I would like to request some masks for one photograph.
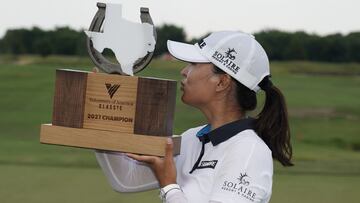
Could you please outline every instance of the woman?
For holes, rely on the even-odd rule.
[[[160,195],[164,202],[189,202],[193,203],[210,202],[269,202],[271,196],[273,168],[272,157],[285,166],[291,166],[292,147],[291,147],[286,105],[280,90],[271,84],[268,58],[264,50],[252,35],[240,32],[226,31],[213,33],[194,45],[168,41],[169,52],[176,58],[189,63],[181,72],[184,78],[181,83],[182,97],[183,102],[199,109],[207,117],[208,124],[190,129],[183,133],[180,155],[173,159],[172,152],[172,139],[168,140],[165,157],[146,156],[131,154],[112,154],[104,152],[97,152],[97,158],[114,189],[121,192],[138,191],[160,187]],[[246,115],[247,111],[255,110],[257,102],[255,93],[262,89],[266,95],[264,107],[256,118],[251,118]]]

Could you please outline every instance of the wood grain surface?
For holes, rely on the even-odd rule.
[[[176,92],[176,81],[167,80],[163,80],[148,78],[139,78],[137,94],[137,99],[135,120],[134,133],[137,134],[143,134],[163,136],[171,136],[173,132],[173,121],[175,108]]]
[[[84,116],[84,128],[111,130],[130,133],[134,133],[134,127],[136,103],[138,81],[138,77],[122,76],[113,74],[95,73],[88,73],[86,94]]]
[[[62,69],[58,69],[60,70],[56,70],[55,93],[54,92],[53,108],[52,123],[55,125],[72,127],[83,128],[84,109],[87,78],[87,72],[74,71]]]
[[[173,133],[173,122],[175,109],[176,93],[176,81],[170,80],[110,74],[86,72],[66,70],[57,70],[54,100],[53,117],[53,125],[68,127],[84,128],[115,131],[145,135],[162,136],[171,136]]]
[[[156,136],[140,135],[113,131],[99,130],[75,128],[56,126],[49,124],[41,124],[40,139],[40,143],[61,145],[68,146],[102,150],[126,152],[141,154],[160,156],[164,156],[167,137]],[[180,154],[181,137],[177,137],[173,137],[174,145],[174,155]]]

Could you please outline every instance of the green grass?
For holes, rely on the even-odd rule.
[[[359,201],[358,193],[358,189],[360,186],[360,176],[330,176],[318,174],[313,175],[275,175],[274,180],[276,180],[273,185],[273,193],[271,201],[276,203],[280,202],[295,203],[337,203],[342,202],[351,203],[355,203]]]
[[[15,58],[11,56],[0,56],[0,202],[141,202],[158,202],[157,191],[152,191],[136,194],[120,194],[112,191],[98,166],[91,150],[45,145],[39,144],[39,128],[41,123],[51,123],[51,117],[55,72],[56,68],[70,68],[90,71],[93,66],[88,58],[53,56],[44,59],[36,56],[23,56]],[[274,84],[280,87],[286,97],[289,108],[295,167],[285,169],[276,162],[272,202],[358,202],[359,198],[354,190],[360,186],[360,128],[359,124],[360,114],[360,79],[359,75],[360,64],[335,64],[303,62],[272,62],[272,75]],[[179,134],[188,128],[204,123],[204,118],[200,112],[181,103],[178,91],[175,118],[175,134]],[[155,60],[139,75],[181,80],[180,71],[185,64],[181,62]],[[263,94],[259,95],[259,108],[261,108]]]
[[[93,168],[49,167],[39,166],[0,165],[1,174],[0,191],[0,198],[1,202],[13,202],[42,203],[91,202],[111,203],[114,202],[132,202],[136,203],[149,202],[159,202],[155,191],[151,191],[139,193],[118,194],[114,192],[104,178],[101,170]]]
[[[160,202],[158,198],[158,191],[155,190],[146,192],[122,194],[114,192],[106,181],[101,171],[96,168],[80,168],[58,167],[30,166],[2,165],[0,167],[1,174],[0,191],[1,202],[18,202],[37,203],[92,202],[96,203],[129,202],[135,203],[146,202]],[[276,174],[274,178],[272,202],[287,202],[292,203],[315,202],[341,202],[354,203],[358,202],[358,197],[357,192],[360,185],[360,176],[338,176],[317,174],[313,175],[305,174],[296,175],[290,174]]]

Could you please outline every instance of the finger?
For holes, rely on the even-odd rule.
[[[147,160],[146,157],[145,157],[142,155],[134,154],[130,153],[126,153],[127,156],[138,161],[143,161]]]
[[[93,67],[92,72],[97,73],[99,72],[99,69],[97,67]]]
[[[155,162],[155,158],[157,157],[149,156],[139,155],[130,153],[126,153],[127,156],[138,161],[145,162],[151,164]]]
[[[168,137],[167,140],[167,142],[165,150],[165,160],[173,160],[173,141],[171,137]]]

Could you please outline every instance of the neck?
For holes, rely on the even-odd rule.
[[[222,126],[226,124],[240,119],[244,117],[245,116],[241,111],[237,105],[229,105],[222,102],[214,102],[210,104],[209,104],[205,107],[199,109],[203,112],[207,119],[209,124],[211,125],[211,130],[215,129]]]

